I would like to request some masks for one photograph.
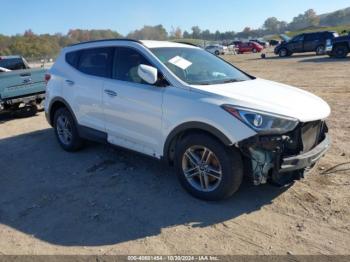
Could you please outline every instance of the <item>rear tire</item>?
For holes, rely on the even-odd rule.
[[[337,45],[339,46],[335,46],[332,53],[333,57],[338,58],[343,58],[347,57],[347,56],[349,52],[349,48],[348,50],[347,46],[341,45]]]
[[[220,54],[220,53],[217,49],[215,52],[216,57],[217,56],[221,55]]]
[[[54,127],[55,133],[57,140],[60,145],[64,150],[69,152],[73,152],[77,151],[82,148],[83,144],[83,139],[79,136],[76,124],[73,117],[67,108],[62,107],[58,109],[54,114]]]
[[[176,149],[175,166],[179,180],[184,189],[193,196],[202,200],[215,201],[227,198],[234,194],[239,188],[241,184],[243,176],[243,165],[240,153],[236,148],[227,147],[217,140],[209,135],[203,134],[193,134],[185,137],[177,144]]]
[[[38,110],[37,105],[33,104],[29,105],[25,105],[24,107],[17,107],[14,112],[15,117],[20,118],[24,118],[34,116],[37,114]]]
[[[321,45],[317,47],[316,50],[316,55],[325,55],[325,47],[322,45]]]

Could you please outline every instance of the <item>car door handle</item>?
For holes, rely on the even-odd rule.
[[[111,97],[113,97],[117,96],[117,93],[115,91],[109,90],[104,90],[105,93]]]
[[[19,77],[27,77],[31,76],[31,73],[24,73],[19,75],[21,76]]]
[[[69,85],[74,85],[75,84],[74,81],[70,80],[65,80],[65,82]]]

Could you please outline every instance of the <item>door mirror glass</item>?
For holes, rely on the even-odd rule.
[[[155,68],[154,67],[143,64],[141,64],[138,66],[138,70],[137,72],[139,77],[147,83],[152,85],[156,83],[158,79],[158,70]]]

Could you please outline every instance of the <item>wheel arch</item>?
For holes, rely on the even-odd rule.
[[[174,159],[175,149],[177,141],[183,137],[188,134],[197,132],[204,133],[208,134],[221,142],[225,145],[228,146],[232,145],[231,140],[222,132],[218,129],[209,124],[201,122],[192,121],[190,122],[182,123],[173,129],[168,135],[164,144],[163,153],[163,158],[167,163],[172,164]]]
[[[72,116],[76,124],[77,122],[77,120],[74,113],[72,109],[66,100],[62,98],[58,97],[56,98],[54,98],[50,103],[48,112],[46,115],[48,121],[51,126],[53,126],[53,121],[55,112],[60,108],[64,107],[68,109]]]

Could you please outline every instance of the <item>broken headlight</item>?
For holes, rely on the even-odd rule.
[[[232,115],[240,120],[251,128],[257,132],[261,134],[283,134],[293,130],[298,124],[298,120],[293,118],[288,117],[270,113],[255,110],[246,108],[231,106],[233,105],[223,105],[222,108]]]

